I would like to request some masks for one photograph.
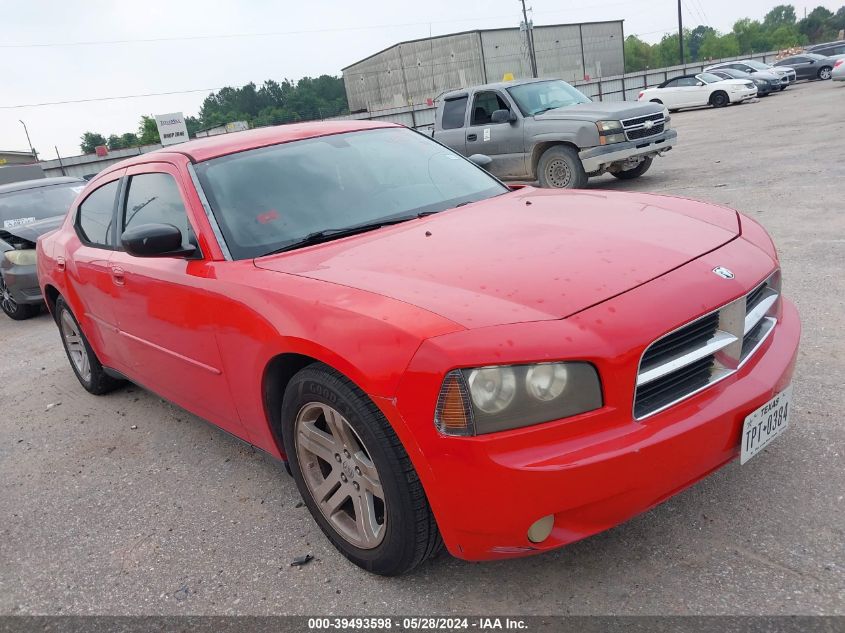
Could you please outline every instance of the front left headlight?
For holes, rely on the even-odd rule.
[[[12,264],[24,266],[32,265],[36,264],[36,249],[23,249],[21,250],[9,250],[4,253],[5,258]]]
[[[568,417],[600,408],[603,404],[600,380],[595,368],[591,363],[579,361],[484,367],[452,370],[446,376],[442,384],[435,411],[435,425],[442,434],[460,436],[471,436],[518,428]]]
[[[621,121],[611,120],[606,121],[597,121],[596,125],[598,129],[601,145],[623,142],[627,140],[624,131]]]

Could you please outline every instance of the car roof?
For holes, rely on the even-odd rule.
[[[338,120],[336,121],[311,122],[264,127],[250,130],[199,138],[138,155],[115,164],[98,174],[97,179],[106,174],[132,165],[152,162],[174,154],[186,155],[191,162],[200,162],[221,156],[257,148],[305,139],[370,129],[397,127],[404,127],[393,123],[362,120]]]
[[[560,79],[552,78],[531,78],[527,79],[521,79],[489,83],[475,86],[468,88],[457,89],[448,91],[440,95],[439,99],[446,100],[457,98],[467,95],[470,90],[477,92],[483,90],[503,90],[511,87],[535,83],[554,81],[560,81]]]
[[[83,179],[71,177],[51,177],[49,178],[35,179],[15,182],[3,185],[0,185],[0,194],[20,191],[24,190],[63,184],[80,183],[85,183]]]

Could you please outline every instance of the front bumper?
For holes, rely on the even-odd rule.
[[[735,91],[730,91],[729,96],[731,103],[737,103],[757,97],[758,91],[756,87],[752,88]]]
[[[11,264],[4,260],[2,268],[2,273],[5,284],[13,298],[19,304],[37,304],[43,301],[42,294],[39,285],[35,265],[23,266]]]
[[[677,138],[677,131],[670,128],[658,135],[640,140],[630,141],[585,149],[580,152],[579,156],[586,172],[589,173],[602,171],[614,163],[621,162],[633,157],[639,157],[654,156],[668,151],[675,145]]]
[[[618,525],[688,487],[738,456],[743,418],[787,386],[792,377],[801,329],[796,308],[785,299],[777,326],[749,361],[733,375],[641,422],[631,416],[636,369],[643,347],[670,329],[699,315],[690,311],[727,303],[766,278],[775,262],[738,240],[637,289],[563,320],[516,324],[453,334],[423,344],[406,373],[395,398],[374,398],[402,440],[424,485],[447,548],[456,557],[471,560],[517,557],[554,549]],[[602,377],[604,407],[586,414],[521,429],[468,438],[442,437],[433,428],[433,405],[443,374],[434,368],[477,365],[566,358],[593,361]],[[718,262],[745,273],[741,289],[727,284],[706,284],[707,277]],[[535,520],[553,514],[555,524],[549,537],[540,544],[530,543],[526,533]],[[662,305],[659,317],[650,311],[654,305]],[[604,335],[595,332],[596,324],[603,322]]]

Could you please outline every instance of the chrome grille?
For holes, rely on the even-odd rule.
[[[775,314],[780,295],[780,273],[776,272],[744,296],[677,329],[656,340],[644,351],[639,364],[633,413],[636,420],[648,417],[694,394],[737,371],[768,337],[776,323]]]
[[[665,128],[665,120],[663,112],[654,114],[630,118],[621,121],[628,140],[637,140],[661,134]]]

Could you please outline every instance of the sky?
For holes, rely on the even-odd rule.
[[[465,30],[514,26],[522,19],[519,0],[426,0],[422,3],[392,0],[312,0],[304,3],[287,0],[36,0],[0,0],[0,150],[28,150],[22,119],[41,158],[56,158],[56,147],[63,156],[79,154],[79,139],[85,130],[108,134],[136,131],[141,115],[177,112],[195,115],[210,90],[273,79],[290,79],[327,74],[340,75],[341,68],[399,41]],[[677,28],[675,0],[528,0],[534,25],[624,19],[625,35],[636,34],[648,41],[658,41],[663,33]],[[777,0],[683,0],[686,27],[704,23],[719,30],[728,31],[735,20],[745,17],[761,19]],[[31,104],[196,90],[197,92],[35,107]],[[813,1],[806,10],[821,4],[834,11],[842,3]],[[796,3],[796,11],[800,18],[806,6]]]

